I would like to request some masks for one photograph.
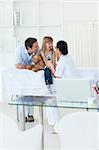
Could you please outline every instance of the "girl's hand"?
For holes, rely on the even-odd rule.
[[[55,70],[53,65],[51,61],[47,61],[47,67],[51,70],[54,75],[55,71]]]

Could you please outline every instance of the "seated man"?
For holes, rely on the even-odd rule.
[[[38,43],[36,38],[30,38],[32,37],[28,38],[25,40],[25,46],[21,47],[18,47],[16,54],[16,68],[19,69],[26,69],[28,65],[31,65],[32,61],[32,57],[36,55],[38,53],[38,49],[39,49]],[[30,122],[33,121],[34,121],[33,113],[33,109],[32,107],[28,107],[28,113],[26,118],[25,119],[25,120]]]

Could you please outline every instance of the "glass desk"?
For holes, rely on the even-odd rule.
[[[23,107],[28,106],[38,106],[40,111],[41,123],[43,128],[42,141],[42,150],[44,150],[44,127],[43,108],[46,107],[57,107],[61,108],[76,109],[83,109],[88,111],[89,110],[95,110],[99,109],[99,105],[94,104],[91,106],[89,106],[87,102],[77,102],[67,101],[63,102],[65,101],[58,102],[56,101],[56,97],[54,96],[18,96],[16,99],[8,103],[8,105],[14,105],[20,108],[20,113],[21,111],[20,117],[20,121],[22,129],[23,130],[25,130],[25,108]]]

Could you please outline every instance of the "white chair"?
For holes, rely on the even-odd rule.
[[[0,114],[0,150],[13,150],[11,149],[16,150],[40,150],[41,145],[42,131],[42,125],[39,124],[32,128],[25,131],[24,132],[20,131],[19,130],[17,126],[13,120],[7,116],[3,114]]]
[[[78,72],[81,78],[84,78],[92,80],[97,80],[95,79],[99,78],[99,68],[78,68]]]
[[[59,134],[61,145],[61,150],[98,150],[99,148],[99,113],[95,112],[75,112],[77,113],[72,113],[65,116],[60,120],[59,125]]]

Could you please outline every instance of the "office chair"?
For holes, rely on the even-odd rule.
[[[66,115],[60,120],[59,125],[59,135],[61,146],[61,150],[95,150],[99,148],[99,113],[97,112],[77,112],[73,113]]]
[[[19,130],[15,122],[9,117],[3,114],[0,114],[0,148],[3,150],[3,149],[5,150],[9,150],[6,148],[12,149],[10,148],[14,149],[15,147],[15,150],[19,150],[20,147],[21,149],[22,150],[22,147],[25,150],[40,150],[41,144],[42,130],[42,126],[39,124],[30,129],[27,130],[23,132]]]

